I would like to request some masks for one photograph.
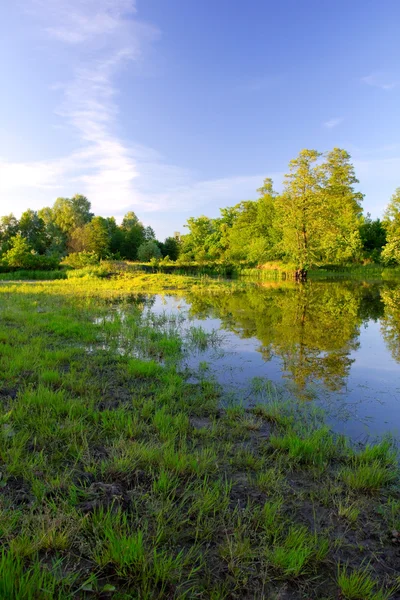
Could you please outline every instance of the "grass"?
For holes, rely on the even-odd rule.
[[[27,284],[1,284],[0,293],[0,598],[30,599],[110,597],[114,599],[276,598],[288,588],[293,598],[359,598],[388,598],[395,585],[396,548],[388,535],[398,524],[399,491],[395,449],[389,440],[356,450],[346,441],[333,435],[310,404],[297,405],[287,400],[270,382],[255,380],[253,392],[257,405],[252,410],[239,403],[221,408],[220,388],[205,373],[196,385],[180,369],[185,353],[217,344],[217,338],[198,328],[184,331],[179,320],[150,314],[146,295],[132,298],[133,280],[137,291],[173,286],[176,276],[138,273],[137,279],[110,280],[87,277]],[[368,576],[357,576],[366,560],[376,572],[371,585]],[[191,284],[208,290],[217,284],[192,279]],[[379,567],[384,549],[388,575],[381,578]]]
[[[375,460],[368,464],[363,464],[353,467],[347,467],[342,469],[339,475],[341,479],[351,490],[371,492],[376,491],[384,486],[397,480],[398,476],[398,471],[394,468],[388,468],[386,464],[382,464],[379,460]]]
[[[366,568],[356,569],[350,572],[345,567],[339,569],[338,578],[338,583],[342,596],[347,600],[389,600],[392,595],[396,590],[397,586],[396,586],[390,590],[386,590],[378,587],[376,581],[372,578],[368,569]]]

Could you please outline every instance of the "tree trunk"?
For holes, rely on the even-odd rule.
[[[297,269],[295,273],[295,280],[298,282],[305,282],[307,279],[307,270],[305,269]]]

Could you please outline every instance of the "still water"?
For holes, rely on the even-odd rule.
[[[145,310],[157,313],[178,314],[182,328],[200,326],[208,332],[217,332],[218,342],[204,350],[198,349],[188,353],[185,359],[186,366],[194,372],[207,370],[221,385],[225,397],[241,399],[249,405],[252,401],[251,387],[255,378],[265,378],[302,401],[318,403],[326,409],[329,421],[333,428],[349,435],[354,439],[365,440],[391,431],[398,438],[400,431],[400,284],[395,282],[370,283],[341,281],[337,282],[309,282],[303,285],[271,282],[247,287],[245,291],[213,293],[191,291],[180,296],[155,296],[148,298]]]

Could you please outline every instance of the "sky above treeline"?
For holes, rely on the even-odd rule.
[[[160,239],[181,230],[188,216],[217,216],[221,207],[257,197],[256,190],[269,175],[280,190],[288,162],[304,147],[326,151],[337,145],[350,151],[365,199],[364,210],[380,217],[394,189],[400,185],[400,96],[399,35],[400,3],[396,0],[337,0],[330,2],[319,0],[249,0],[245,3],[234,0],[17,0],[3,2],[0,24],[0,214],[20,214],[23,210],[51,205],[58,196],[87,195],[96,214],[120,217],[132,209],[146,225],[151,223]]]

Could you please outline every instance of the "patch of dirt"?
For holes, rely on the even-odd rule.
[[[85,496],[88,498],[77,505],[77,508],[84,513],[88,513],[100,508],[108,508],[111,506],[116,507],[120,506],[123,507],[128,504],[129,499],[118,484],[109,484],[102,482],[95,482],[90,485],[90,487],[85,490]]]
[[[34,499],[31,490],[30,484],[21,477],[17,477],[11,476],[5,481],[3,486],[0,489],[0,495],[4,496],[15,507],[23,505],[31,504]]]

